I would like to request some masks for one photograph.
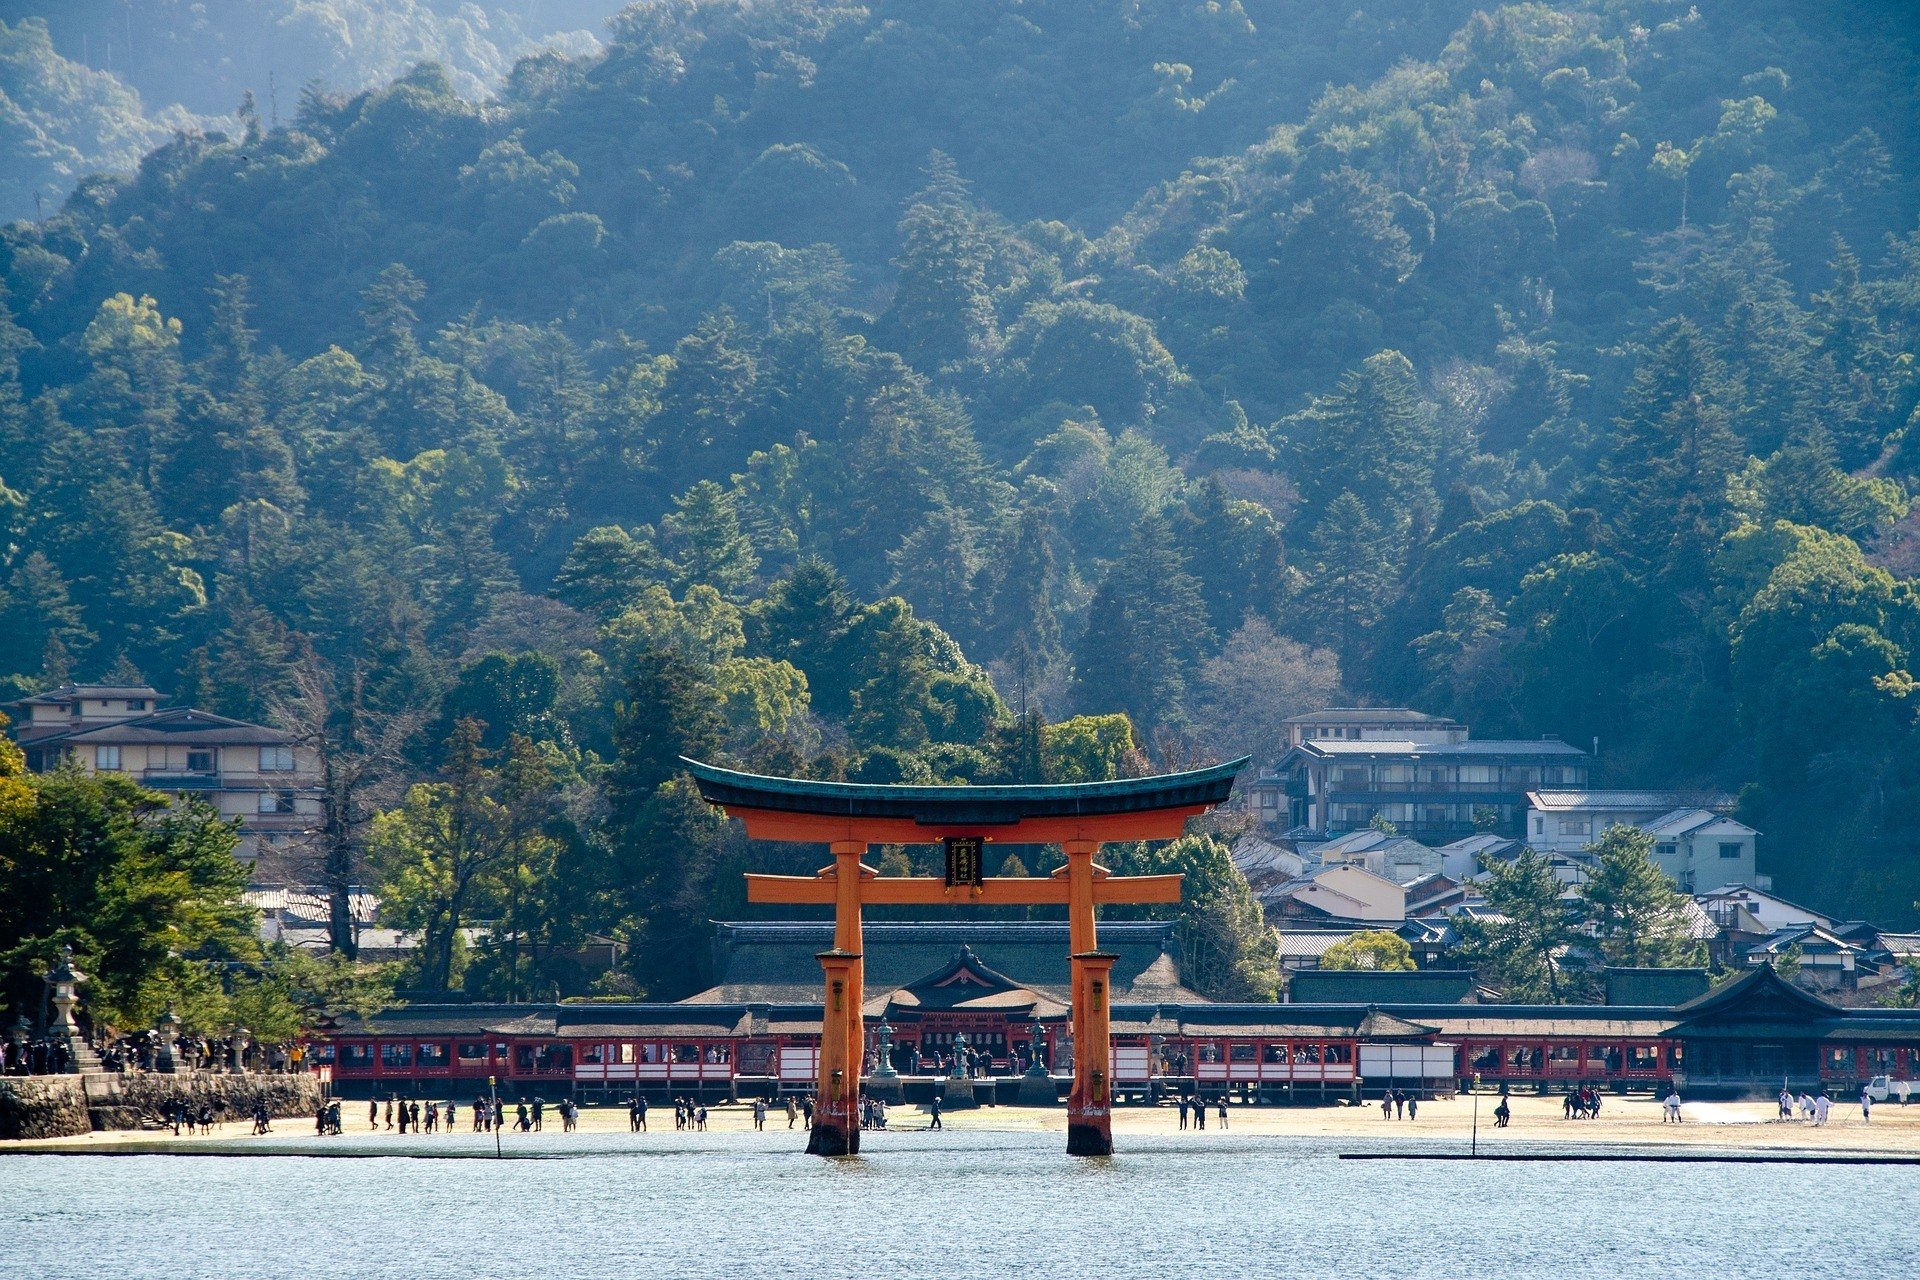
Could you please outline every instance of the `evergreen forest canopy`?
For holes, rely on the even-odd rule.
[[[806,857],[742,847],[674,771],[679,753],[860,781],[1078,779],[1277,749],[1279,718],[1342,697],[1416,705],[1497,734],[1600,741],[1604,785],[1735,789],[1779,891],[1836,912],[1911,921],[1920,891],[1920,762],[1911,656],[1919,645],[1920,427],[1920,32],[1903,4],[1582,0],[1481,10],[1444,0],[1357,11],[1318,0],[677,3],[631,5],[591,56],[531,56],[483,103],[435,64],[352,98],[307,91],[277,130],[255,110],[158,146],[130,176],[89,176],[56,215],[0,231],[8,319],[0,339],[0,672],[18,690],[119,671],[221,712],[294,724],[337,760],[323,870],[333,884],[376,874],[397,920],[429,939],[419,983],[546,991],[554,958],[590,931],[630,940],[634,988],[669,997],[703,985],[705,919],[744,914],[737,872]],[[1215,840],[1123,856],[1194,871],[1187,958],[1217,992],[1271,990],[1250,903]],[[486,954],[465,954],[464,923],[501,921]]]

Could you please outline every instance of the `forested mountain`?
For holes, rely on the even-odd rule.
[[[20,689],[123,667],[228,713],[416,724],[408,767],[439,776],[367,838],[394,857],[462,793],[502,788],[539,750],[573,927],[628,928],[652,977],[705,916],[737,908],[738,851],[672,775],[679,751],[870,779],[1070,776],[1275,748],[1274,720],[1341,693],[1456,715],[1480,732],[1599,739],[1606,784],[1734,788],[1780,889],[1833,910],[1910,920],[1920,889],[1920,787],[1911,656],[1920,642],[1915,355],[1920,346],[1920,34],[1905,4],[1579,0],[1482,11],[1444,0],[1360,9],[1313,0],[886,0],[866,5],[679,1],[628,7],[591,57],[531,57],[484,103],[434,65],[352,98],[306,92],[293,112],[163,144],[127,179],[88,179],[57,215],[0,234],[9,313],[0,412],[6,531],[0,662]]]
[[[36,201],[55,208],[80,176],[95,170],[132,171],[142,154],[177,130],[223,130],[250,100],[270,124],[309,82],[348,93],[384,85],[423,59],[440,63],[459,92],[476,100],[491,95],[519,57],[546,48],[579,55],[598,51],[594,33],[618,6],[617,0],[505,0],[483,5],[466,0],[62,0],[53,4],[25,1],[0,6],[0,219],[37,214]]]

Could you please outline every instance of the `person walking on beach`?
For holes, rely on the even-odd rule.
[[[943,1126],[941,1110],[941,1098],[936,1094],[931,1103],[929,1131],[943,1130]]]
[[[1189,1112],[1189,1101],[1183,1094],[1177,1102],[1179,1117],[1179,1129],[1183,1131],[1188,1128]]]
[[[540,1097],[536,1097],[533,1102],[532,1109],[532,1129],[537,1132],[543,1128],[544,1102]]]
[[[1669,1092],[1664,1102],[1664,1108],[1663,1123],[1682,1123],[1681,1109],[1682,1103],[1676,1087]]]
[[[798,1112],[798,1108],[794,1099],[790,1096],[786,1099],[785,1106],[787,1121],[787,1126],[791,1131],[795,1126]]]
[[[1782,1121],[1789,1121],[1793,1119],[1794,1105],[1794,1099],[1792,1094],[1784,1085],[1778,1097],[1778,1119]]]
[[[1407,1103],[1407,1117],[1409,1121],[1417,1120],[1417,1113],[1418,1101],[1417,1096],[1409,1096]]]
[[[379,1100],[375,1098],[370,1100],[369,1111],[369,1117],[370,1127],[376,1130],[379,1128]]]
[[[1382,1094],[1381,1107],[1383,1114],[1383,1119],[1389,1120],[1393,1119],[1392,1102],[1393,1095],[1391,1090],[1387,1090]]]
[[[1225,1130],[1229,1127],[1228,1100],[1227,1096],[1223,1093],[1218,1100],[1216,1114],[1220,1129]]]
[[[1830,1114],[1832,1101],[1825,1089],[1815,1100],[1815,1127],[1823,1127],[1827,1124]]]
[[[1509,1097],[1504,1091],[1499,1097],[1497,1106],[1494,1113],[1497,1128],[1503,1128],[1508,1127],[1511,1114],[1509,1103]]]
[[[1814,1118],[1816,1107],[1811,1095],[1803,1091],[1799,1099],[1799,1105],[1802,1121],[1810,1121]]]
[[[1860,1097],[1860,1106],[1864,1123],[1871,1124],[1871,1117],[1872,1097],[1866,1086],[1862,1086]]]

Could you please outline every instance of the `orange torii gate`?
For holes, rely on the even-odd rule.
[[[1065,904],[1069,918],[1074,1075],[1068,1101],[1068,1152],[1077,1155],[1111,1154],[1110,973],[1115,957],[1098,950],[1095,907],[1102,903],[1166,903],[1180,900],[1181,876],[1116,877],[1093,860],[1104,841],[1174,839],[1183,833],[1187,820],[1224,800],[1246,757],[1211,768],[1145,778],[1082,784],[998,786],[890,786],[824,782],[746,774],[682,759],[706,800],[741,820],[754,839],[827,844],[834,860],[813,876],[746,875],[750,902],[835,906],[835,946],[819,956],[825,975],[818,1088],[809,1152],[833,1157],[859,1149],[858,1099],[864,1058],[862,905]],[[1061,845],[1068,861],[1050,877],[990,878],[980,875],[981,855],[987,842]],[[861,859],[872,844],[946,844],[947,877],[882,877]]]

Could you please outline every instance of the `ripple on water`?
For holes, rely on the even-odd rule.
[[[1065,1157],[1058,1134],[963,1132],[870,1134],[862,1158],[828,1163],[797,1154],[798,1135],[780,1129],[763,1134],[549,1135],[517,1141],[518,1153],[557,1159],[16,1157],[0,1162],[0,1274],[55,1278],[308,1275],[355,1277],[513,1276],[751,1277],[755,1280],[896,1276],[1005,1280],[1010,1277],[1253,1276],[1507,1280],[1528,1276],[1701,1277],[1792,1275],[1815,1278],[1903,1274],[1920,1249],[1920,1228],[1903,1208],[1920,1198],[1920,1170],[1863,1167],[1648,1164],[1411,1164],[1338,1161],[1339,1143],[1232,1137],[1136,1136],[1109,1162]],[[492,1140],[465,1135],[421,1145],[422,1156],[487,1155]],[[335,1139],[320,1151],[395,1153],[394,1141]]]

